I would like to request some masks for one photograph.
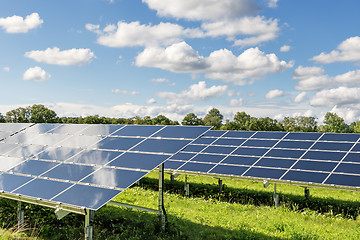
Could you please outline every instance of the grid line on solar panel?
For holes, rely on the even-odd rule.
[[[331,172],[325,179],[322,183],[324,184],[330,177],[332,174],[333,176],[333,174],[343,161],[350,152],[356,145],[359,141],[360,139],[359,136],[357,140],[349,150],[341,159],[335,167]]]
[[[282,180],[282,179],[289,171],[293,169],[293,168],[299,161],[303,159],[304,156],[308,153],[312,146],[314,146],[324,134],[323,132],[319,137],[318,135],[318,137],[308,149],[306,149],[304,153],[295,161],[293,165],[289,167],[285,173],[278,179],[281,180]]]

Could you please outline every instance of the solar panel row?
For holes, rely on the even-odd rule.
[[[174,171],[180,171],[216,175],[267,179],[305,183],[311,183],[360,188],[360,134],[311,133],[261,132],[239,131],[208,131],[204,136],[198,139],[181,151],[173,156],[165,164],[165,168]]]
[[[0,129],[13,129],[22,131],[12,136],[8,135],[0,142],[0,190],[9,193],[82,207],[96,210],[151,171],[172,155],[190,143],[200,135],[209,130],[209,127],[150,126],[118,125],[85,125],[51,124],[38,124],[24,128],[18,124],[10,124],[5,125],[0,124]]]

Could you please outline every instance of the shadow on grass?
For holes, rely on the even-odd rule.
[[[135,240],[139,239],[158,240],[182,239],[186,240],[210,239],[208,240],[229,239],[267,239],[271,240],[282,239],[269,236],[255,232],[245,226],[239,230],[230,230],[219,227],[212,227],[195,223],[173,215],[168,215],[168,222],[165,233],[161,231],[161,226],[159,218],[156,214],[108,205],[95,212],[94,220],[92,222],[94,230],[94,239],[130,239]],[[56,220],[54,210],[33,205],[25,205],[25,215],[26,223],[30,226],[37,226],[36,235],[41,238],[46,239],[60,240],[65,239],[84,239],[84,216],[74,214],[70,214],[61,220]],[[17,202],[10,200],[0,200],[0,221],[3,227],[16,226],[16,210]]]
[[[189,194],[190,197],[195,197],[233,203],[250,204],[257,206],[263,205],[274,206],[273,194],[272,192],[257,190],[238,188],[234,188],[223,185],[223,190],[219,193],[219,186],[212,184],[190,183]],[[355,219],[360,213],[360,202],[341,200],[330,198],[313,197],[313,196],[308,197],[290,194],[282,193],[279,196],[280,204],[289,208],[292,210],[299,211],[306,209],[308,209],[333,216],[340,215],[346,218]],[[167,192],[171,193],[185,195],[184,186],[184,182],[175,180],[172,182],[165,178],[164,184]],[[158,181],[157,179],[145,177],[140,182],[141,186],[146,189],[157,190],[158,186]]]

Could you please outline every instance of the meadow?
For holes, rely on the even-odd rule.
[[[187,176],[187,181],[190,185],[190,196],[185,196],[184,186],[185,176],[181,175],[171,182],[170,175],[166,174],[165,185],[165,206],[168,217],[168,224],[165,232],[161,231],[159,217],[155,214],[111,205],[107,205],[96,212],[93,222],[95,239],[266,239],[360,239],[360,225],[358,219],[360,208],[360,192],[315,188],[310,188],[310,196],[305,199],[304,188],[297,186],[278,184],[277,189],[280,200],[280,206],[275,209],[273,199],[273,184],[264,189],[262,182],[227,179],[223,179],[223,189],[220,193],[217,183],[218,179],[198,176]],[[17,203],[9,200],[0,200],[0,225],[3,229],[0,233],[1,239],[84,239],[83,231],[84,217],[76,214],[70,214],[60,221],[56,219],[53,210],[32,205],[26,205],[25,214],[26,224],[18,234],[16,227],[16,211]],[[115,201],[156,209],[158,205],[157,179],[158,174],[155,170],[137,184],[116,197]]]

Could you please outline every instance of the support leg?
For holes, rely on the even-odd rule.
[[[91,226],[91,222],[93,218],[93,214],[94,214],[93,210],[87,209],[86,208],[85,223],[85,230],[84,228],[85,234],[85,240],[92,240],[93,238],[93,227]]]
[[[310,190],[306,187],[305,186],[304,191],[305,199],[309,199],[310,194]]]
[[[159,167],[159,215],[161,220],[162,230],[165,231],[166,229],[167,216],[166,213],[164,205],[164,168],[164,164],[161,164]]]
[[[185,175],[185,196],[187,196],[188,198],[189,194],[189,183],[187,181],[187,175]]]
[[[223,189],[223,184],[221,179],[218,179],[219,191],[221,193]]]
[[[274,184],[274,193],[273,197],[275,206],[275,208],[279,207],[279,196],[277,192],[276,185],[278,184]]]
[[[18,209],[17,214],[18,222],[17,227],[19,231],[23,226],[24,228],[24,210],[22,208],[22,204],[19,200],[18,205]]]

